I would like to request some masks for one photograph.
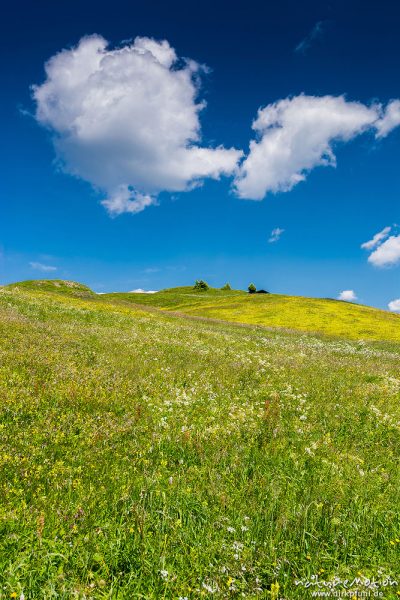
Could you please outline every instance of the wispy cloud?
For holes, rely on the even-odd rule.
[[[353,302],[357,300],[357,296],[354,291],[355,290],[342,290],[338,296],[338,300],[348,301],[349,302]]]
[[[389,102],[383,115],[377,125],[377,138],[381,138],[385,137],[395,128],[399,126],[400,122],[400,100],[396,99]]]
[[[29,264],[32,269],[37,270],[43,272],[52,272],[57,271],[57,267],[49,265],[44,264],[39,262],[30,262]]]
[[[269,239],[268,242],[271,243],[277,242],[280,238],[282,234],[285,230],[281,228],[277,227],[271,231],[271,234]]]
[[[311,46],[316,40],[321,39],[326,29],[328,21],[318,21],[313,27],[306,37],[300,41],[294,49],[295,53],[304,54],[308,51]]]
[[[372,239],[366,242],[361,245],[361,248],[368,250],[372,250],[373,249],[385,240],[388,236],[391,230],[391,226],[387,226],[373,236]]]

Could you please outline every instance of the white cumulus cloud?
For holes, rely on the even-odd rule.
[[[400,314],[400,298],[398,299],[396,299],[388,303],[388,307],[390,311],[395,312],[399,312]]]
[[[57,270],[57,267],[49,265],[44,264],[39,262],[30,262],[29,264],[32,269],[38,270],[44,272],[53,272]]]
[[[357,297],[354,291],[355,290],[344,290],[339,294],[338,299],[338,300],[349,301],[349,302],[356,301],[357,299]]]
[[[146,37],[137,37],[133,43],[116,49],[109,49],[106,40],[97,34],[81,39],[77,46],[54,55],[45,65],[46,79],[41,85],[33,86],[33,97],[36,103],[36,120],[52,132],[57,156],[64,170],[89,182],[108,197],[102,202],[112,216],[125,212],[136,213],[157,202],[154,197],[161,191],[185,191],[209,177],[215,179],[232,173],[242,153],[234,148],[212,147],[202,146],[199,116],[206,103],[198,101],[200,65],[192,60],[179,60],[173,48],[165,40],[160,42]]]
[[[336,159],[333,149],[333,143],[339,141],[346,142],[370,128],[380,118],[381,110],[379,105],[367,106],[357,102],[349,102],[342,96],[337,97],[327,96],[320,97],[302,95],[282,100],[259,109],[257,118],[253,123],[252,127],[258,136],[257,140],[251,140],[249,154],[238,169],[235,182],[235,189],[239,197],[256,200],[260,200],[269,192],[275,193],[288,191],[301,181],[305,180],[307,173],[316,166],[336,166]]]
[[[268,242],[271,243],[277,242],[280,238],[282,234],[285,230],[282,228],[277,227],[271,231],[271,234],[269,239]]]
[[[155,290],[145,290],[141,288],[137,288],[137,289],[132,290],[128,293],[142,293],[153,294],[158,292]]]
[[[368,261],[375,266],[380,267],[393,266],[400,262],[400,235],[393,235],[389,237],[382,243],[372,252],[368,258]]]

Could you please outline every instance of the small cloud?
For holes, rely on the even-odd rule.
[[[32,269],[41,271],[42,272],[52,272],[57,271],[57,267],[49,265],[44,264],[39,262],[30,262],[29,264]]]
[[[307,36],[303,39],[297,45],[294,50],[295,53],[303,54],[304,56],[309,49],[316,40],[321,39],[326,29],[327,21],[318,21],[313,27]]]
[[[150,267],[143,270],[143,272],[147,274],[151,274],[156,273],[160,271],[160,269],[156,267]]]
[[[372,250],[373,249],[382,243],[388,236],[391,230],[391,226],[388,226],[383,229],[379,232],[374,235],[372,239],[366,242],[361,245],[361,248],[368,250]]]
[[[130,186],[124,185],[120,185],[109,197],[101,202],[101,203],[107,210],[110,216],[117,216],[126,213],[136,214],[143,211],[147,206],[158,205],[157,200],[152,196],[145,194],[141,194],[136,191]]]
[[[282,234],[285,230],[281,228],[277,227],[271,231],[271,234],[269,239],[268,242],[271,243],[277,242],[280,238]]]
[[[132,290],[128,293],[141,293],[152,294],[157,293],[157,290],[145,290],[141,288],[137,288],[137,289]]]
[[[337,299],[340,300],[351,302],[353,302],[357,300],[357,297],[354,291],[352,290],[343,290],[339,295]]]
[[[388,303],[388,307],[390,311],[395,312],[399,312],[400,314],[400,298],[398,299],[396,299]]]
[[[369,262],[375,266],[380,267],[394,266],[400,262],[400,235],[395,236],[393,235],[388,238],[376,248],[368,258],[368,262]]]
[[[385,267],[392,266],[400,262],[400,235],[398,235],[398,225],[394,224],[393,226],[387,226],[379,232],[374,235],[372,239],[362,244],[361,248],[372,251],[368,258],[368,262],[377,267]]]

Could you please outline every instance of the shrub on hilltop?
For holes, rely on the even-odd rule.
[[[252,282],[248,287],[248,291],[251,295],[252,294],[256,293],[257,290],[255,285]]]
[[[193,289],[197,291],[207,291],[209,288],[209,286],[205,281],[201,280],[196,280],[194,285]]]
[[[227,282],[222,288],[221,286],[221,290],[224,291],[230,291],[232,289],[229,283]]]

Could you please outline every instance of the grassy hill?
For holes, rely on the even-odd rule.
[[[228,321],[313,332],[351,339],[389,340],[400,341],[400,315],[369,307],[336,300],[279,295],[275,294],[250,294],[240,291],[224,291],[212,289],[206,292],[195,292],[191,286],[164,290],[154,294],[110,294],[105,297],[114,300],[118,300],[157,307],[169,311],[176,311],[192,315],[220,319]]]
[[[311,596],[306,581],[359,578],[351,589],[365,590],[367,578],[376,578],[386,599],[397,598],[398,586],[381,587],[385,577],[399,580],[400,521],[399,517],[400,395],[400,345],[394,341],[362,343],[250,326],[180,318],[171,311],[204,307],[216,302],[254,302],[242,293],[226,296],[213,292],[195,299],[177,290],[140,298],[144,302],[170,302],[158,310],[126,298],[101,296],[64,283],[21,284],[0,288],[0,500],[0,597],[35,599],[101,599],[256,598],[302,600]],[[377,320],[386,313],[370,310]],[[275,296],[261,302],[276,302],[283,298]]]
[[[95,293],[86,285],[72,281],[62,280],[50,280],[30,280],[19,282],[5,286],[9,289],[19,289],[27,291],[46,292],[53,292],[58,294],[62,293],[70,296],[83,297],[94,297]]]

